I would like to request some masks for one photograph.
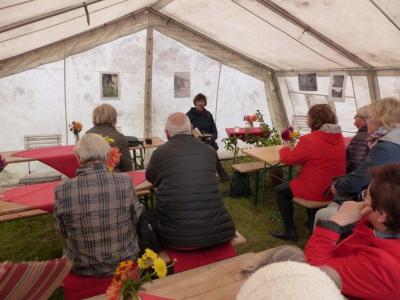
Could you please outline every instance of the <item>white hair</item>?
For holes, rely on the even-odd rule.
[[[92,161],[98,160],[106,162],[107,158],[110,147],[106,140],[101,136],[97,134],[92,133],[88,133],[83,136],[77,143],[75,147],[75,152],[79,157],[80,163],[86,163]]]
[[[357,110],[357,116],[361,117],[362,118],[367,119],[369,116],[369,106],[371,105],[364,105],[366,106],[359,107]]]
[[[181,112],[177,112],[169,115],[166,121],[165,129],[170,137],[172,137],[178,134],[191,134],[192,130],[191,124],[189,119],[186,114],[185,114]]]

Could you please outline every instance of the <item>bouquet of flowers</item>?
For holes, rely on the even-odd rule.
[[[167,266],[166,262],[150,249],[146,249],[142,257],[137,260],[137,267],[134,262],[130,260],[124,261],[120,263],[116,270],[111,284],[106,291],[106,299],[111,300],[128,299],[137,300],[138,296],[137,291],[143,290],[142,285],[147,282],[151,282],[153,277],[164,278],[167,274]]]
[[[257,117],[254,113],[254,115],[248,115],[244,116],[244,121],[250,122],[254,122],[257,121]]]
[[[83,127],[81,123],[78,121],[72,121],[72,122],[69,126],[70,131],[74,134],[76,141],[80,140],[79,139],[79,134],[81,131]]]
[[[106,163],[107,167],[108,172],[112,172],[115,167],[120,161],[121,154],[118,148],[116,147],[111,147],[110,152],[109,150]]]
[[[281,139],[284,141],[290,142],[292,145],[298,138],[299,140],[300,135],[299,131],[294,130],[294,128],[293,127],[289,127],[282,131],[281,135]]]

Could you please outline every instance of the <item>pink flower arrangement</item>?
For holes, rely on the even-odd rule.
[[[248,115],[244,116],[244,121],[250,122],[254,122],[257,121],[257,116],[255,115]]]
[[[299,131],[294,130],[294,128],[293,127],[289,127],[287,128],[281,132],[281,137],[283,141],[287,141],[292,143],[297,139],[301,136],[300,135]]]
[[[109,172],[113,171],[114,167],[118,164],[120,160],[121,154],[118,148],[116,147],[111,147],[110,151],[109,151],[106,164],[107,164],[107,168]]]

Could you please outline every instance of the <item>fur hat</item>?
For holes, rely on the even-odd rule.
[[[318,268],[304,263],[289,261],[271,264],[263,267],[256,271],[242,286],[235,300],[246,300],[250,299],[255,300],[284,299],[282,300],[300,299],[315,300],[319,299],[330,300],[335,300],[344,299],[339,290],[329,276]]]

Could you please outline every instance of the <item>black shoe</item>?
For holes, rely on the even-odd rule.
[[[283,231],[275,232],[271,232],[271,235],[276,238],[287,241],[290,241],[297,242],[297,234],[295,229],[289,229],[291,230],[286,229]]]

